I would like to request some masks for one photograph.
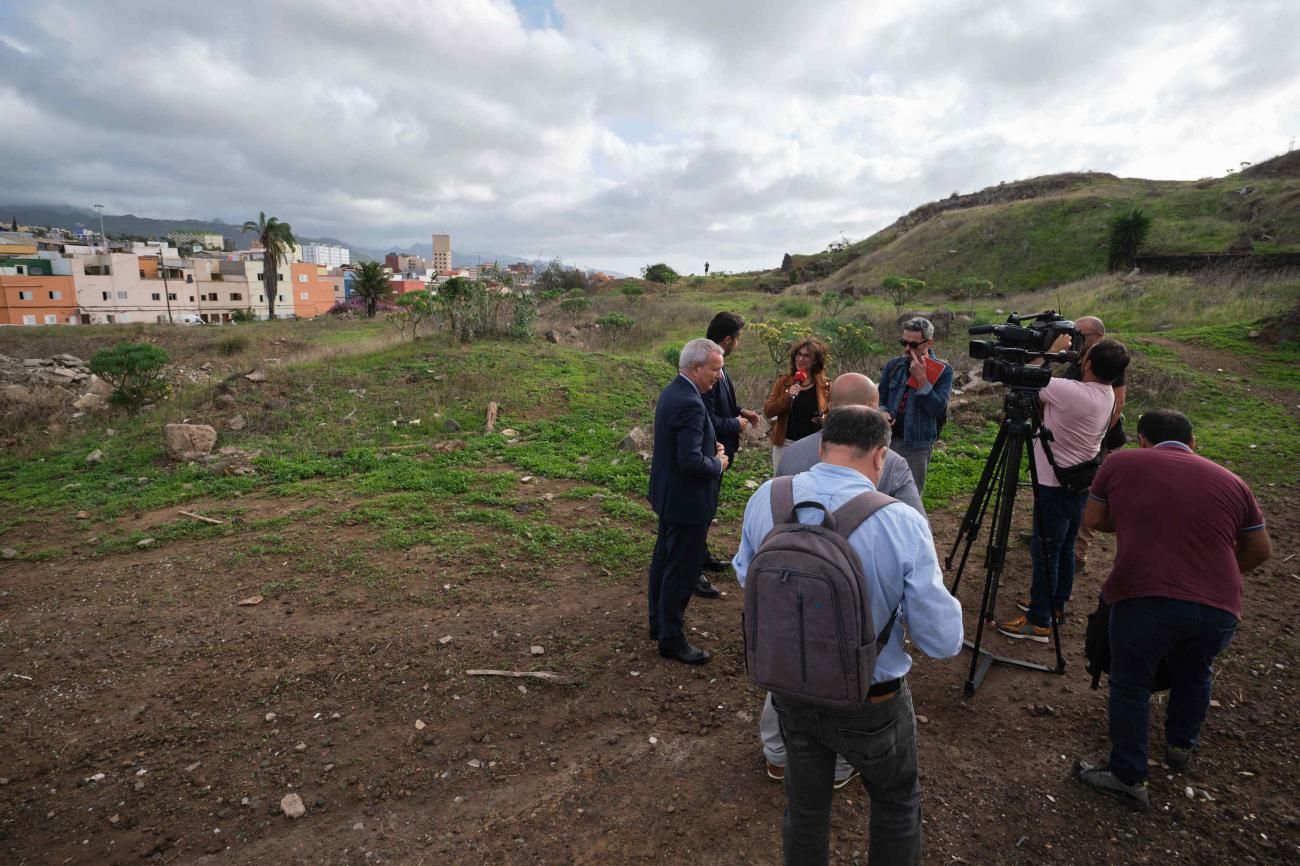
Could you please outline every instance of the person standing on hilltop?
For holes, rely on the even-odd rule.
[[[892,424],[891,449],[903,456],[907,461],[918,489],[923,493],[933,445],[938,436],[941,419],[945,417],[953,380],[953,368],[936,357],[933,351],[934,339],[934,326],[927,318],[914,317],[904,322],[900,342],[904,352],[884,364],[879,383],[880,406]]]
[[[679,374],[662,390],[655,408],[654,447],[647,497],[658,518],[658,533],[649,569],[648,592],[649,637],[658,642],[659,655],[688,664],[708,663],[711,654],[691,645],[684,636],[684,614],[691,598],[705,553],[708,528],[716,510],[720,477],[730,463],[722,444],[718,442],[703,396],[716,384],[723,368],[723,349],[709,339],[690,340],[679,355]]]
[[[706,338],[721,346],[724,356],[724,366],[717,382],[703,398],[709,411],[718,442],[722,444],[729,462],[734,461],[742,432],[758,423],[760,417],[754,410],[739,408],[734,386],[725,368],[725,361],[740,344],[744,320],[737,313],[721,312],[713,317],[707,329]],[[695,586],[695,595],[707,598],[717,598],[721,593],[702,572]],[[728,562],[715,556],[706,546],[703,569],[719,572],[727,570]]]

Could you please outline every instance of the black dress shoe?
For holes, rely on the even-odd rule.
[[[678,661],[687,664],[695,665],[707,663],[712,656],[708,651],[697,648],[691,645],[683,638],[676,641],[661,641],[659,645],[659,653],[662,657]]]
[[[716,598],[720,597],[721,593],[704,574],[700,574],[694,586],[694,594],[706,598]]]
[[[717,572],[721,572],[726,570],[730,566],[730,562],[718,559],[712,552],[707,552],[702,566],[705,570]]]

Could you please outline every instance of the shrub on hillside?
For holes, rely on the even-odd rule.
[[[762,343],[767,350],[774,366],[779,369],[785,368],[788,363],[790,346],[811,334],[811,329],[807,324],[796,322],[776,322],[758,321],[747,325],[746,330]]]
[[[776,308],[778,312],[785,316],[793,318],[805,318],[812,313],[812,303],[804,299],[786,298],[777,303]]]
[[[566,294],[559,304],[559,308],[570,318],[575,327],[581,314],[591,308],[591,301],[582,294],[580,290],[575,290]]]
[[[891,275],[884,278],[881,284],[882,288],[892,300],[898,312],[921,292],[926,286],[925,281]]]
[[[849,307],[856,303],[856,299],[846,292],[826,292],[821,297],[822,316],[831,319],[836,318]]]
[[[642,277],[648,281],[664,284],[671,284],[676,282],[679,278],[679,274],[665,263],[656,263],[642,268]]]
[[[611,350],[615,348],[619,339],[633,327],[635,323],[633,319],[619,312],[612,312],[596,318],[595,323],[605,334],[609,339]]]
[[[133,413],[165,396],[168,387],[162,371],[169,357],[164,349],[149,343],[124,342],[101,350],[90,359],[89,370],[114,388],[110,401]]]
[[[883,352],[883,346],[875,340],[874,327],[864,322],[843,322],[832,320],[826,320],[817,328],[817,335],[827,344],[828,360],[836,375],[846,372],[864,372],[867,368],[867,362],[874,356]]]
[[[216,351],[220,354],[229,357],[240,353],[247,349],[250,344],[248,336],[244,334],[232,334],[223,337],[218,340],[215,345]]]
[[[1128,211],[1117,215],[1110,220],[1108,270],[1112,272],[1132,267],[1139,249],[1145,242],[1150,230],[1152,220],[1141,208],[1135,207]]]

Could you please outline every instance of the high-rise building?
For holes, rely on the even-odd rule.
[[[310,243],[301,246],[301,257],[302,261],[325,266],[331,268],[336,268],[350,263],[350,251],[345,247],[326,244]]]
[[[451,270],[452,266],[451,243],[449,234],[432,234],[432,269],[438,272]]]

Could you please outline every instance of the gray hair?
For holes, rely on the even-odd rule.
[[[707,364],[710,354],[723,354],[723,349],[715,342],[706,338],[698,338],[690,341],[684,346],[679,356],[679,372],[684,373],[696,366]]]
[[[925,340],[933,339],[934,327],[930,320],[917,316],[909,319],[902,324],[902,331],[915,331],[920,332]]]

